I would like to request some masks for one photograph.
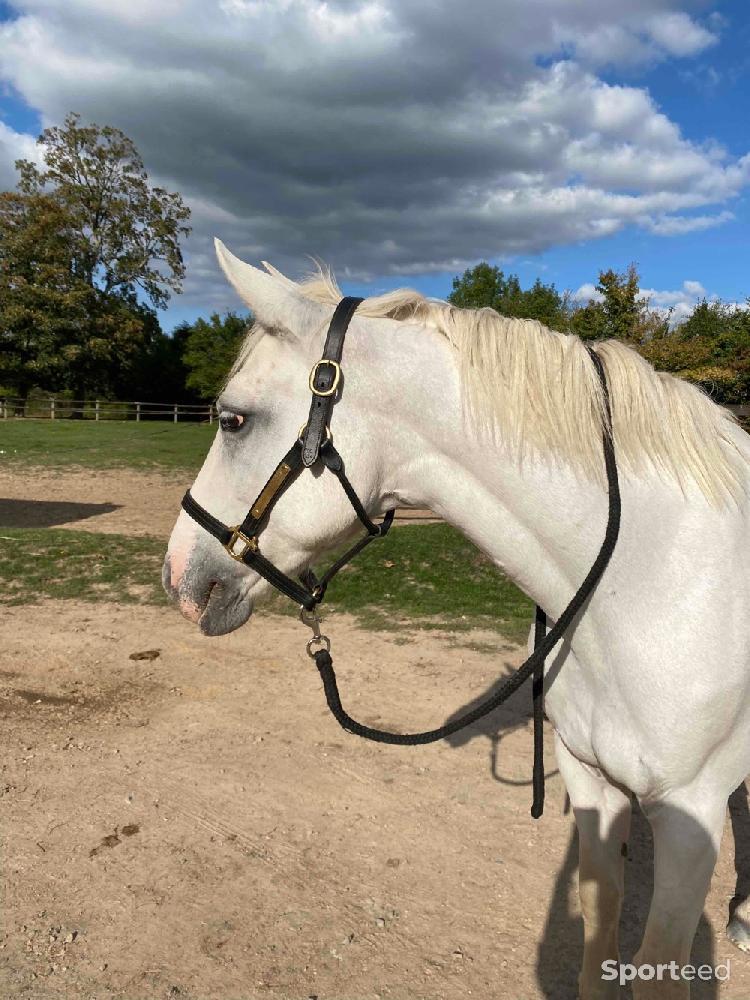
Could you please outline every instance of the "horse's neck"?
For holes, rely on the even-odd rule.
[[[497,447],[476,448],[468,431],[459,454],[446,454],[441,448],[414,467],[415,484],[421,493],[419,500],[461,531],[492,559],[528,595],[554,617],[560,612],[585,576],[601,545],[607,521],[607,500],[600,487],[584,486],[570,476],[539,463],[527,462],[521,469]]]
[[[395,483],[394,495],[412,505],[427,506],[465,534],[552,616],[560,612],[585,576],[603,540],[607,517],[607,496],[601,486],[578,480],[564,464],[548,459],[528,459],[521,465],[488,435],[482,440],[462,416],[455,355],[443,340],[428,338],[429,351],[414,339],[411,352],[392,377],[407,380],[409,388],[399,399],[405,420],[415,432],[402,438],[403,457]]]

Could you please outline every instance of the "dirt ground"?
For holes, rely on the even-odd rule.
[[[168,539],[180,508],[180,502],[192,479],[187,474],[154,472],[125,469],[86,469],[44,470],[15,467],[11,469],[0,468],[0,527],[70,527],[78,530],[135,535],[152,535]],[[398,510],[395,522],[432,523],[435,519],[428,510]]]
[[[470,731],[428,748],[383,747],[348,736],[328,714],[317,674],[304,651],[305,634],[294,620],[262,615],[234,635],[207,639],[171,609],[48,601],[34,606],[4,608],[0,620],[0,705],[4,718],[0,782],[3,874],[0,997],[45,1000],[266,1000],[346,1000],[573,999],[583,937],[576,895],[576,845],[559,775],[550,775],[545,817],[537,824],[528,817],[532,744],[527,691]],[[362,721],[403,731],[435,726],[491,689],[498,675],[521,661],[524,653],[485,633],[457,638],[434,632],[367,633],[342,614],[328,619],[345,704]],[[142,531],[144,514],[167,537],[183,485],[148,476],[153,492],[145,507],[143,473],[96,473],[102,493],[85,499],[68,473],[51,476],[43,492],[27,477],[27,489],[54,502],[101,503],[106,496],[123,507],[73,523],[101,530]],[[731,962],[731,978],[719,995],[712,984],[694,996],[749,1000],[750,960],[727,943],[723,930],[735,884],[733,839],[728,832],[694,949],[695,962]],[[627,864],[628,898],[623,922],[624,956],[635,950],[649,895],[650,844],[646,826],[636,821]],[[750,825],[739,835],[746,856],[750,850]],[[548,771],[554,771],[550,731],[546,733]]]

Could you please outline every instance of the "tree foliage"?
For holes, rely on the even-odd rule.
[[[567,325],[568,304],[566,296],[561,296],[553,284],[546,285],[538,278],[530,289],[522,289],[517,275],[506,276],[503,271],[496,267],[483,262],[468,270],[460,277],[454,277],[449,301],[460,308],[472,308],[489,307],[506,316],[534,319],[553,329],[565,329]]]
[[[107,391],[133,363],[153,332],[155,313],[181,285],[185,270],[178,240],[188,233],[189,210],[178,195],[149,185],[144,165],[133,142],[117,128],[81,124],[77,114],[69,114],[61,127],[47,128],[39,137],[44,167],[22,159],[15,163],[20,175],[17,191],[0,195],[0,292],[0,336],[3,346],[0,379],[24,396],[31,384],[47,389],[71,388],[80,399],[89,391]]]
[[[704,299],[696,307],[690,316],[667,336],[655,339],[643,345],[640,352],[659,369],[672,372],[700,386],[719,402],[732,403],[747,403],[750,396],[750,299],[745,308]]]
[[[46,388],[65,377],[65,367],[58,346],[73,334],[85,290],[77,286],[70,269],[67,248],[67,217],[56,199],[42,194],[29,196],[14,192],[2,192],[0,196],[0,347],[0,384],[12,386],[17,394],[25,399],[31,387],[38,385]]]
[[[79,115],[70,113],[62,126],[45,129],[38,140],[43,150],[45,170],[30,161],[20,160],[15,164],[20,173],[19,192],[34,196],[51,190],[66,212],[72,267],[77,278],[108,296],[132,297],[140,290],[154,307],[165,306],[171,292],[180,290],[185,268],[178,240],[190,231],[187,223],[190,213],[179,195],[150,185],[144,165],[134,143],[120,130],[109,126],[81,125]]]
[[[189,388],[194,389],[203,399],[214,400],[221,389],[247,332],[250,319],[229,311],[223,318],[216,312],[207,320],[200,318],[192,324],[182,324],[175,332],[185,339],[183,361],[189,372],[186,383]]]

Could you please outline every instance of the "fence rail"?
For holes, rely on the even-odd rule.
[[[134,420],[138,422],[144,418],[152,419],[157,418],[170,419],[176,424],[181,418],[212,423],[217,415],[213,404],[198,405],[186,404],[143,402],[117,402],[101,400],[78,401],[54,397],[36,397],[25,400],[13,397],[2,397],[0,401],[0,419],[17,418],[66,419],[75,414],[85,419],[102,420]],[[750,420],[750,405],[727,404],[725,408],[742,420]]]
[[[35,397],[24,400],[12,397],[0,398],[0,419],[19,418],[54,419],[66,419],[75,416],[96,421],[103,420],[134,420],[138,422],[142,419],[169,419],[176,423],[181,419],[213,423],[217,413],[213,404],[201,405],[134,401],[76,400],[54,397]]]

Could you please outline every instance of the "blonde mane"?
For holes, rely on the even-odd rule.
[[[550,330],[537,321],[503,317],[489,307],[467,311],[408,289],[400,289],[366,299],[358,308],[358,315],[406,321],[429,326],[442,334],[458,351],[466,411],[479,429],[483,427],[509,447],[520,461],[529,450],[557,454],[586,476],[604,484],[606,480],[601,445],[604,416],[603,392],[592,361],[580,337]],[[607,377],[618,466],[624,474],[638,475],[650,467],[677,481],[683,490],[693,481],[712,504],[719,506],[734,498],[737,502],[745,489],[738,452],[729,435],[735,416],[715,403],[697,387],[669,374],[658,372],[633,349],[614,339],[593,344],[603,363]],[[268,271],[316,302],[335,305],[343,295],[331,273],[324,268],[298,285],[267,264]]]

